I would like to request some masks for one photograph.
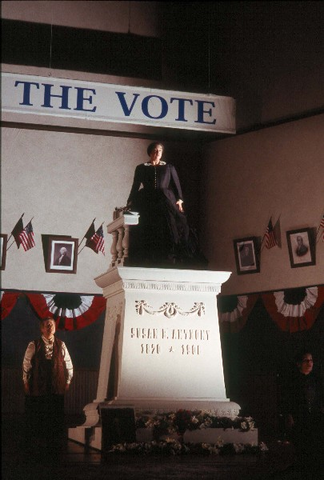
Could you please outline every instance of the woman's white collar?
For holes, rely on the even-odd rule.
[[[151,162],[147,162],[143,164],[146,166],[156,166],[151,163]],[[156,165],[166,165],[166,162],[162,161],[160,161],[159,164]]]

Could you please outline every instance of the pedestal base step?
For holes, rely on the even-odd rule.
[[[102,426],[90,427],[79,426],[77,427],[68,429],[68,438],[71,440],[86,446],[87,447],[96,448],[94,449],[101,450],[102,448]]]

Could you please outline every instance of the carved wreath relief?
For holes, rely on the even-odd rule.
[[[138,339],[148,342],[140,344],[141,354],[151,355],[165,353],[166,351],[171,354],[192,355],[198,356],[202,353],[201,343],[210,341],[211,334],[210,330],[201,328],[175,328],[171,329],[167,328],[134,328],[131,328],[131,339]],[[135,300],[135,309],[137,314],[142,316],[145,313],[153,316],[162,315],[169,319],[177,317],[178,315],[186,317],[190,315],[196,315],[199,317],[205,316],[205,304],[202,302],[194,302],[193,306],[189,311],[185,311],[179,307],[175,302],[167,302],[155,311],[145,300]],[[147,343],[153,341],[155,343]]]
[[[186,316],[197,313],[198,316],[202,316],[205,312],[205,306],[203,302],[195,302],[193,307],[187,312],[184,312],[178,305],[173,302],[167,302],[162,305],[159,309],[154,311],[150,305],[144,300],[135,301],[135,305],[136,311],[140,316],[145,312],[151,315],[155,315],[163,313],[167,318],[171,318],[178,315]]]

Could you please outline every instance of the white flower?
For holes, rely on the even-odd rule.
[[[122,452],[125,452],[126,450],[126,445],[124,444],[117,444],[113,447],[113,451],[114,450]]]
[[[207,428],[211,426],[212,424],[212,420],[208,417],[207,417],[204,422],[205,427],[207,427]]]
[[[131,450],[135,450],[139,448],[139,444],[135,443],[131,443],[127,445],[127,448]]]
[[[218,447],[222,447],[224,444],[224,442],[221,437],[218,437],[217,442],[216,440],[216,444]]]
[[[216,445],[213,446],[210,446],[209,451],[212,454],[219,454],[219,447],[218,449]]]
[[[242,444],[233,444],[234,449],[236,453],[243,453],[245,449],[244,445]]]
[[[173,444],[171,443],[175,444],[176,442],[176,440],[172,438],[168,437],[165,439],[166,444],[167,443],[170,443]]]
[[[259,446],[260,450],[264,452],[268,451],[268,449],[267,445],[263,442],[261,442]]]

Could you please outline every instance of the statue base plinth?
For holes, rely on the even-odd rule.
[[[225,400],[218,400],[194,398],[176,399],[167,398],[151,399],[146,398],[140,399],[124,398],[126,399],[118,398],[108,402],[104,402],[107,406],[120,408],[121,407],[128,407],[131,405],[134,409],[145,412],[149,411],[153,413],[176,411],[182,409],[193,411],[196,410],[203,410],[211,412],[216,416],[234,418],[238,416],[240,411],[240,407],[237,403]]]
[[[174,412],[181,409],[211,411],[214,416],[233,418],[239,415],[240,407],[226,397],[216,297],[221,290],[221,286],[230,276],[230,272],[114,266],[94,280],[102,288],[107,304],[97,391],[97,398],[85,407],[86,422],[79,427],[69,430],[69,438],[100,450],[105,442],[106,426],[101,415],[101,409],[127,409],[156,412]],[[116,416],[124,413],[116,411]],[[106,398],[114,397],[111,401]]]
[[[200,410],[207,411],[214,416],[233,419],[239,415],[240,406],[234,402],[228,401],[219,401],[191,399],[180,400],[170,399],[133,399],[114,399],[116,400],[90,404],[85,407],[85,411],[88,415],[85,424],[75,428],[70,428],[68,432],[69,439],[85,445],[99,450],[103,450],[103,437],[102,410],[107,409],[116,409],[116,411],[133,409],[137,414],[154,415],[161,413],[175,412],[179,410],[186,410],[193,411]],[[257,443],[257,430],[249,432],[241,432],[237,430],[227,430],[215,428],[208,428],[203,430],[186,432],[183,438],[184,442],[193,443],[215,443],[220,439],[226,443]],[[153,440],[152,428],[141,428],[136,430],[136,442],[149,442]]]

